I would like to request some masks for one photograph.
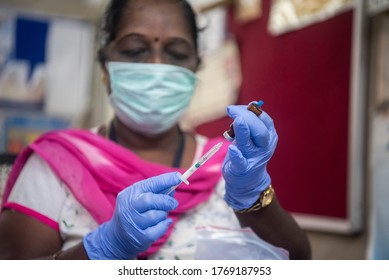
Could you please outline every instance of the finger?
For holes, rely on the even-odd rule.
[[[229,151],[230,164],[229,166],[231,170],[232,174],[237,175],[243,174],[246,172],[248,163],[246,159],[237,147],[233,145],[230,145],[228,149]]]
[[[164,235],[173,221],[169,218],[159,222],[159,223],[144,230],[144,232],[149,240],[150,242],[154,242],[159,239],[162,235]]]
[[[258,119],[252,119],[248,121],[248,122],[239,116],[235,119],[234,124],[235,138],[237,146],[240,150],[245,151],[249,149],[253,144],[258,147],[268,147],[270,135],[266,127],[263,122]],[[249,116],[252,118],[254,116]]]
[[[134,187],[138,185],[141,189],[142,187],[143,192],[162,193],[164,193],[170,188],[180,183],[181,181],[181,174],[177,172],[169,172],[171,173],[166,173],[161,175],[152,177],[145,180],[140,181],[134,184]]]
[[[137,198],[134,199],[132,204],[135,210],[136,210],[140,213],[143,213],[150,210],[157,210],[170,211],[175,209],[178,205],[178,204],[177,200],[169,195],[159,194],[155,194],[150,192],[148,193],[144,193],[140,194]]]
[[[139,218],[143,219],[142,220],[142,222],[139,222],[137,223],[138,227],[144,230],[159,223],[167,218],[168,212],[159,210],[149,210],[151,211],[144,212]]]
[[[173,187],[169,189],[165,194],[170,196],[173,197],[174,197],[174,196],[176,192],[176,187]]]
[[[253,112],[247,109],[247,106],[241,105],[231,105],[227,107],[227,113],[229,116],[230,117],[234,119],[238,116],[243,116],[241,117],[247,118],[258,119],[259,117]]]
[[[247,106],[243,105],[231,105],[227,107],[227,112],[228,116],[234,119],[238,116],[242,115],[242,114],[244,115],[248,113],[253,114],[253,113],[247,110]],[[255,114],[254,115],[255,117]]]
[[[234,125],[235,137],[236,141],[239,149],[244,150],[252,144],[251,141],[258,147],[267,147],[269,143],[269,135],[268,130],[266,126],[262,120],[254,114],[246,109],[238,108],[234,107],[230,110],[231,116],[235,116],[233,127]],[[242,123],[243,121],[246,125]]]
[[[277,145],[278,141],[278,135],[276,131],[275,130],[271,132],[270,135],[271,135],[270,138],[270,146],[273,148],[271,149],[272,153],[273,153]]]
[[[251,143],[250,141],[251,141],[250,131],[248,126],[241,116],[237,116],[234,121],[233,123],[235,135],[235,143],[239,150],[246,150],[250,147]]]
[[[274,121],[273,120],[267,113],[263,111],[261,115],[259,116],[260,120],[262,120],[265,125],[266,126],[268,130],[273,130],[275,129],[274,125]]]
[[[260,147],[266,147],[269,145],[270,137],[269,131],[265,124],[261,121],[259,121],[252,125],[248,125],[251,133],[251,139],[255,146]]]

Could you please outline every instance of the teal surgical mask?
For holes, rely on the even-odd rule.
[[[111,89],[110,100],[116,115],[122,122],[132,130],[151,135],[159,134],[168,130],[174,126],[185,111],[189,104],[195,88],[196,78],[195,74],[188,69],[172,65],[164,64],[112,62],[108,62],[107,66],[109,72]]]

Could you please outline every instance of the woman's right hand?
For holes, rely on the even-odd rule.
[[[168,230],[172,220],[167,217],[169,211],[173,210],[178,206],[178,202],[170,195],[164,194],[173,186],[178,185],[181,181],[179,173],[174,172],[160,175],[144,180],[138,182],[120,192],[117,198],[115,211],[111,220],[101,225],[95,230],[85,236],[83,241],[85,249],[90,259],[134,259],[140,253],[145,251]]]

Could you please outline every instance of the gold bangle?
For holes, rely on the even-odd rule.
[[[245,213],[254,212],[259,210],[269,205],[272,201],[275,193],[273,188],[272,185],[268,185],[270,186],[262,192],[259,197],[257,201],[250,207],[246,209],[240,210],[235,210],[236,213]]]

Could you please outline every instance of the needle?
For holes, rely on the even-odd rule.
[[[187,179],[196,171],[210,158],[219,150],[222,145],[222,142],[220,142],[214,146],[206,153],[194,164],[183,174],[181,176],[182,181],[187,185],[189,185],[189,181]],[[177,185],[172,187],[171,187],[167,193],[165,194],[169,194],[179,186],[180,184]]]

